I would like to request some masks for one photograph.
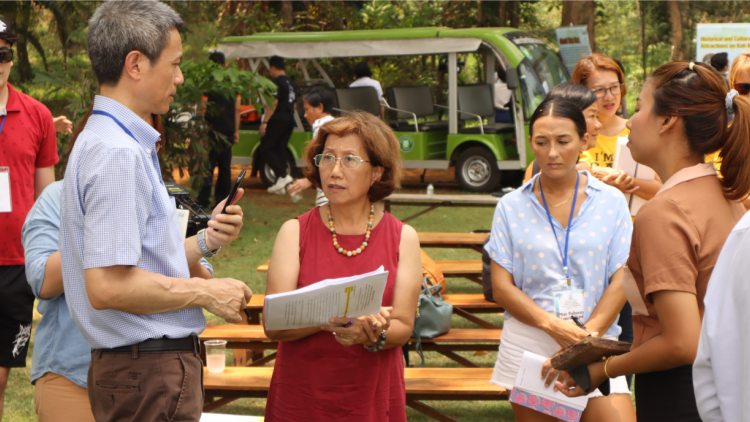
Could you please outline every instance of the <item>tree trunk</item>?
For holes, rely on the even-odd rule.
[[[595,35],[595,22],[596,18],[595,13],[596,6],[594,0],[585,0],[583,1],[563,1],[561,26],[580,25],[586,25],[592,52],[596,52]]]
[[[294,14],[293,13],[293,6],[291,1],[285,0],[287,1],[282,1],[282,5],[283,25],[286,30],[288,30],[292,28]]]
[[[646,26],[645,17],[646,12],[645,9],[645,5],[642,0],[636,0],[636,5],[639,16],[640,30],[641,44],[642,64],[643,78],[645,79],[647,75],[647,55],[648,47],[646,43],[645,30],[645,24]]]
[[[688,5],[683,1],[668,1],[672,36],[673,40],[670,61],[676,61],[685,60],[687,57],[683,40],[683,28],[684,14]]]
[[[506,13],[508,1],[506,0],[501,0],[500,3],[498,16],[500,21],[500,25],[501,27],[505,27],[507,22],[506,17],[507,11]]]
[[[486,27],[487,25],[487,21],[486,17],[483,12],[483,2],[481,0],[477,1],[477,26],[480,27]]]
[[[514,28],[518,28],[520,23],[519,4],[519,0],[515,0],[510,2],[510,22],[509,26]]]
[[[29,61],[27,45],[27,37],[18,31],[18,40],[17,44],[18,58],[18,66],[19,78],[21,82],[30,82],[32,78],[31,66]],[[31,6],[30,2],[21,2],[18,17],[14,27],[29,28],[30,15],[31,11]]]

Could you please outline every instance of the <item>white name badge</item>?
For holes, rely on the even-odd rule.
[[[178,219],[183,239],[186,237],[187,228],[189,220],[189,216],[190,212],[189,210],[178,209],[177,212]]]
[[[582,320],[584,316],[584,299],[583,290],[577,289],[569,289],[556,292],[553,293],[556,316],[560,319],[573,322],[572,317],[574,316]]]
[[[8,213],[12,212],[11,184],[10,183],[10,171],[9,167],[0,167],[0,213]]]

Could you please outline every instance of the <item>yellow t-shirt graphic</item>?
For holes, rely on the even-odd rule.
[[[617,138],[627,136],[630,130],[626,128],[616,136],[607,136],[600,134],[597,137],[597,147],[588,150],[581,154],[581,161],[587,163],[593,167],[596,166],[613,168],[614,156],[617,145]]]

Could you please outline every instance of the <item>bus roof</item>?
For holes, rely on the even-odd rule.
[[[227,37],[221,40],[218,50],[225,54],[227,58],[258,58],[276,55],[292,59],[307,59],[325,57],[349,57],[439,54],[453,52],[469,52],[476,51],[484,40],[495,44],[503,34],[518,30],[513,28],[488,28],[454,29],[443,27],[425,27],[394,29],[310,32],[291,32],[257,33],[252,35]]]

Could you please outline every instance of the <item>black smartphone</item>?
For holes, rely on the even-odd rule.
[[[246,173],[246,170],[242,170],[231,190],[229,195],[222,210],[222,214],[227,214],[227,206],[231,205],[244,177]],[[213,230],[218,231],[217,228]]]

